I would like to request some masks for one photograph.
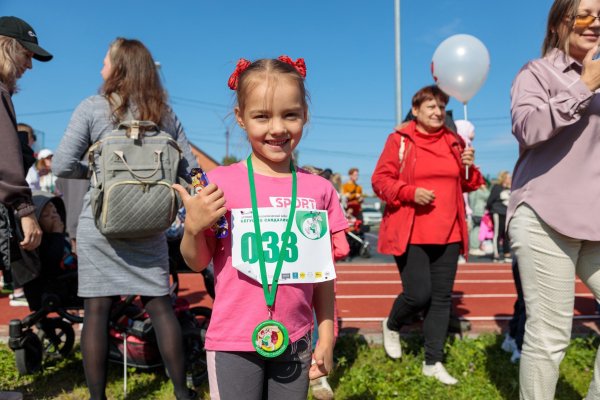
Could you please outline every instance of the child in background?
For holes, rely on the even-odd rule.
[[[62,199],[50,193],[39,191],[33,191],[33,202],[36,208],[36,216],[43,233],[41,243],[38,249],[41,263],[40,273],[38,277],[24,284],[23,288],[31,311],[40,310],[42,303],[42,295],[46,292],[60,293],[65,295],[64,304],[70,304],[70,301],[76,298],[77,286],[77,278],[75,274],[69,281],[58,281],[57,278],[69,272],[77,270],[77,257],[72,251],[70,242],[65,232],[66,211]],[[60,288],[55,285],[67,285],[71,284],[69,288],[64,287]]]
[[[66,272],[77,269],[77,260],[65,231],[66,210],[63,200],[51,193],[37,190],[32,190],[32,198],[35,209],[35,215],[42,231],[42,239],[37,251],[39,255],[39,262],[34,271],[30,270],[32,274],[26,282],[10,296],[10,306],[28,306],[32,312],[41,309],[41,297],[48,287],[52,287],[56,278]],[[75,294],[77,286],[76,275],[74,281],[69,281],[74,287]],[[59,290],[56,292],[65,292]]]
[[[260,283],[237,270],[234,265],[235,254],[248,248],[231,239],[244,228],[241,222],[231,219],[252,206],[247,218],[252,217],[253,229],[243,235],[259,242],[249,249],[263,248],[256,254],[263,272],[266,258],[276,253],[283,256],[277,258],[279,264],[292,253],[297,257],[293,267],[301,273],[309,267],[301,261],[310,252],[297,245],[288,226],[283,233],[263,230],[264,223],[258,221],[258,208],[291,208],[287,222],[299,223],[295,208],[299,209],[298,213],[321,210],[327,213],[329,226],[320,224],[330,235],[335,253],[346,245],[344,231],[347,225],[334,188],[326,179],[294,168],[292,154],[301,139],[308,114],[307,98],[304,83],[306,68],[302,59],[292,61],[287,55],[275,59],[263,59],[252,62],[240,59],[228,85],[237,93],[236,120],[246,132],[253,151],[247,160],[229,166],[216,168],[208,173],[210,184],[192,198],[181,186],[174,185],[182,198],[187,212],[181,250],[188,265],[195,271],[202,270],[213,259],[217,294],[206,342],[211,397],[223,399],[307,399],[309,379],[317,379],[330,373],[333,362],[334,330],[333,323],[334,293],[332,280],[311,284],[290,284],[269,286],[266,277]],[[267,322],[281,326],[272,330],[278,338],[288,333],[289,345],[280,347],[274,353],[265,355],[255,343],[268,314]],[[231,231],[227,237],[217,238],[210,228],[222,215],[226,215]],[[310,333],[313,322],[313,306],[317,316],[319,341],[313,353],[311,349]],[[331,247],[317,253],[323,264],[333,264]]]
[[[53,152],[49,149],[42,149],[37,155],[37,160],[33,166],[29,170],[26,177],[26,180],[32,190],[39,190],[55,194],[59,194],[56,188],[56,182],[57,178],[52,171],[52,164]]]

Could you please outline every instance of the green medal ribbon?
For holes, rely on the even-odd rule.
[[[285,351],[289,342],[289,337],[286,329],[281,323],[271,320],[271,308],[274,303],[277,291],[279,278],[283,264],[284,256],[290,235],[294,217],[296,211],[297,189],[297,182],[296,171],[292,161],[290,159],[290,170],[292,174],[292,188],[291,207],[285,231],[282,236],[282,245],[274,273],[271,291],[269,287],[266,266],[263,247],[263,241],[260,226],[252,161],[250,155],[247,160],[248,176],[252,206],[253,220],[254,224],[257,250],[261,276],[261,282],[267,307],[269,312],[269,319],[259,324],[254,331],[252,337],[253,344],[258,353],[266,357],[276,357]]]

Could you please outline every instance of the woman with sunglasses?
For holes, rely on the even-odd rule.
[[[527,319],[520,369],[520,399],[554,399],[560,364],[571,337],[576,275],[600,298],[600,187],[597,180],[600,175],[600,97],[597,93],[600,86],[600,60],[594,60],[600,37],[600,0],[555,0],[549,12],[546,34],[542,49],[542,58],[529,62],[517,75],[511,91],[512,130],[520,145],[520,155],[515,167],[507,217],[513,250],[518,260],[526,307]],[[600,353],[595,362],[596,371],[589,388],[587,399],[600,399]]]

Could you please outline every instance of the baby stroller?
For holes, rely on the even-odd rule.
[[[349,214],[348,219],[349,228],[346,231],[346,236],[350,249],[348,257],[352,258],[358,256],[365,258],[370,258],[370,244],[365,237],[365,233],[369,231],[369,226],[365,225],[362,220]]]
[[[144,369],[153,369],[163,367],[163,362],[157,344],[153,326],[149,316],[142,307],[135,303],[136,296],[132,295],[118,301],[113,307],[109,321],[109,361],[124,365],[124,373],[128,366]],[[201,385],[207,377],[206,355],[204,347],[205,336],[212,313],[212,309],[205,307],[191,307],[186,299],[177,297],[178,280],[177,272],[172,270],[173,283],[170,290],[172,302],[176,317],[181,325],[185,358],[185,365],[188,383],[197,386]]]
[[[41,308],[21,320],[11,320],[9,328],[9,346],[15,353],[17,370],[22,375],[31,374],[40,370],[44,361],[50,358],[65,357],[71,352],[75,341],[75,335],[72,324],[83,322],[83,318],[72,312],[83,308],[80,306],[71,308],[60,302],[54,293],[45,293],[45,300]],[[160,368],[163,364],[154,333],[152,323],[144,309],[133,302],[138,297],[132,295],[118,301],[114,304],[109,321],[109,361],[144,369]],[[176,297],[177,277],[171,288],[174,310],[182,330],[186,370],[189,382],[198,387],[206,378],[207,374],[204,342],[212,310],[206,307],[190,307],[186,299]],[[55,312],[59,317],[48,317]],[[37,332],[32,331],[35,325]]]
[[[31,374],[41,370],[43,363],[50,358],[65,357],[71,352],[75,342],[74,323],[83,323],[83,318],[79,316],[79,311],[83,309],[83,300],[77,296],[77,270],[42,272],[39,277],[26,284],[24,289],[32,313],[22,320],[16,319],[9,323],[9,347],[15,352],[16,368],[21,375]],[[140,368],[156,368],[162,366],[162,361],[154,335],[152,324],[144,310],[134,302],[137,296],[129,296],[114,303],[109,322],[109,360]],[[188,380],[196,386],[202,383],[207,376],[204,346],[205,333],[213,310],[205,307],[190,307],[187,300],[177,297],[179,282],[177,271],[172,264],[171,273],[173,283],[170,292],[176,316],[181,325],[184,342],[185,361]],[[64,216],[64,205],[60,198],[47,195],[44,201],[53,201],[60,215]],[[36,202],[36,209],[41,211],[43,204],[39,207]],[[34,202],[40,199],[34,194]],[[32,285],[33,290],[28,290],[28,285]]]
[[[32,313],[22,320],[14,319],[9,324],[9,346],[15,353],[16,367],[20,374],[37,373],[45,359],[63,357],[69,354],[75,342],[75,335],[72,325],[82,321],[78,313],[83,307],[83,301],[77,295],[77,284],[76,259],[70,251],[70,245],[63,233],[44,233],[42,243],[39,248],[39,257],[30,257],[37,262],[28,263],[16,262],[10,266],[17,275],[26,276],[23,286],[26,298]],[[34,192],[33,200],[36,207],[36,216],[39,221],[43,208],[51,202],[64,223],[66,214],[63,200],[46,192]],[[18,222],[16,236],[20,235]],[[32,328],[36,326],[36,333]]]

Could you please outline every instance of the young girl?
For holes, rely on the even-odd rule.
[[[187,212],[181,250],[188,265],[196,271],[203,270],[212,259],[214,263],[217,293],[206,341],[211,397],[223,399],[307,399],[308,380],[327,375],[332,367],[334,337],[333,328],[333,280],[314,284],[277,284],[277,278],[267,279],[264,258],[276,259],[280,270],[282,264],[293,265],[293,272],[280,274],[282,280],[311,276],[306,271],[315,265],[333,265],[330,245],[315,252],[303,248],[303,238],[291,231],[292,225],[311,228],[302,233],[327,232],[327,219],[334,249],[343,247],[345,242],[344,230],[347,225],[334,188],[326,179],[301,170],[295,171],[291,155],[301,139],[308,112],[304,79],[306,69],[302,58],[294,61],[284,55],[276,59],[263,59],[252,62],[240,59],[228,85],[237,93],[236,119],[247,135],[253,151],[247,160],[225,167],[219,167],[208,174],[210,184],[192,198],[182,187],[175,185],[183,199]],[[260,278],[253,279],[236,269],[236,254],[241,252],[257,253],[258,260],[249,261],[250,267],[261,268]],[[286,216],[279,236],[265,225],[266,218],[257,219],[268,206]],[[219,238],[210,228],[223,214],[227,217],[231,231],[228,236]],[[310,342],[313,305],[317,315],[319,342],[312,354]],[[269,339],[278,338],[287,341],[290,345],[260,347],[260,340],[270,345]],[[249,230],[238,240],[245,219],[252,219]],[[303,219],[302,215],[318,215],[318,210],[323,210],[322,219]],[[302,262],[307,257],[316,257],[317,263]],[[261,245],[263,252],[256,252],[257,242]],[[271,336],[265,336],[265,324],[269,325],[266,329]],[[321,272],[313,272],[317,278]]]

